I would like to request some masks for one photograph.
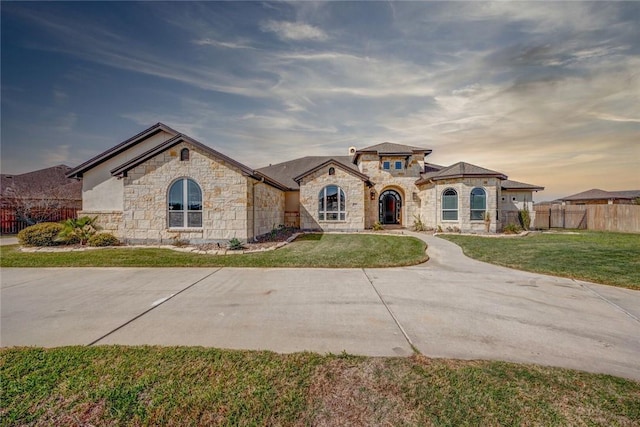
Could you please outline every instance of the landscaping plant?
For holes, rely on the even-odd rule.
[[[111,233],[98,233],[88,238],[88,246],[98,247],[113,246],[118,246],[120,243],[119,239]]]
[[[47,246],[54,246],[63,243],[56,240],[59,234],[63,230],[63,225],[59,223],[45,222],[33,225],[22,230],[17,235],[19,243],[26,246],[36,246],[40,247]]]
[[[92,236],[97,232],[99,228],[96,223],[97,217],[92,217],[94,218],[86,216],[78,218],[72,218],[68,219],[62,223],[63,228],[58,235],[58,239],[61,241],[66,241],[72,239],[77,239],[81,245],[85,245],[91,236]]]

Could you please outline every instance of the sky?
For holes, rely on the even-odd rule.
[[[550,200],[593,188],[609,190],[640,189],[640,2],[292,2],[1,2],[1,172],[15,174],[60,164],[75,166],[160,121],[254,169],[308,155],[346,155],[350,146],[361,148],[387,141],[433,149],[427,161],[444,166],[463,161],[505,173],[509,178],[546,187],[534,200]]]

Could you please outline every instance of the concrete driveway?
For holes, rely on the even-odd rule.
[[[457,246],[432,236],[418,235],[429,244],[430,261],[423,265],[403,268],[371,269],[101,268],[3,269],[1,279],[1,346],[32,345],[42,346],[120,344],[196,345],[243,349],[265,349],[279,352],[310,351],[385,356],[411,355],[413,346],[426,356],[468,359],[490,359],[551,365],[604,373],[640,380],[640,292],[506,269],[466,258]]]

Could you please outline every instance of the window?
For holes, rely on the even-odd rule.
[[[189,160],[189,156],[190,154],[188,149],[187,148],[183,148],[180,153],[180,160],[183,161],[187,161]]]
[[[384,161],[383,164],[383,169],[385,170],[389,170],[390,168],[390,162],[388,161]]]
[[[330,176],[331,175],[335,175],[335,169],[334,167],[330,167],[328,172]]]
[[[344,221],[346,218],[345,206],[346,206],[344,191],[339,187],[334,185],[329,185],[321,190],[319,194],[319,221]]]
[[[475,188],[471,191],[470,200],[470,220],[484,220],[484,216],[486,211],[486,193],[484,189],[480,188]]]
[[[169,227],[202,227],[202,193],[198,184],[193,180],[186,178],[181,178],[174,182],[170,187],[168,199],[168,217]]]
[[[398,170],[402,169],[402,162],[400,161],[396,161],[395,164],[395,169]]]
[[[444,191],[442,197],[442,220],[458,220],[458,197],[457,192],[453,189],[449,188]]]

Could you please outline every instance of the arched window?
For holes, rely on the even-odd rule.
[[[470,220],[484,220],[486,209],[486,193],[484,189],[480,188],[475,188],[471,191],[470,200]]]
[[[199,186],[194,180],[187,178],[180,178],[173,183],[170,187],[168,195],[168,217],[169,227],[202,227],[202,192]]]
[[[189,160],[189,156],[190,154],[189,149],[185,148],[183,148],[180,152],[180,160],[183,161],[187,161]]]
[[[340,187],[334,185],[330,185],[323,188],[319,193],[319,199],[318,203],[319,209],[319,221],[344,221],[346,218],[346,212],[345,205],[346,207],[345,195],[343,191]]]
[[[442,195],[442,220],[458,220],[458,197],[457,192],[453,189],[449,188],[444,191]]]
[[[334,167],[330,167],[328,172],[330,176],[331,175],[335,175],[335,169]]]

